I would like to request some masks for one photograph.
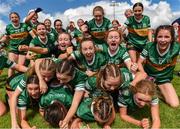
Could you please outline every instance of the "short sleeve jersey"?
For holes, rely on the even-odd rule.
[[[125,107],[129,109],[134,110],[138,108],[137,104],[135,103],[133,95],[129,88],[124,88],[126,89],[119,90],[118,102],[117,102],[119,107]],[[157,97],[156,97],[152,99],[151,104],[151,105],[155,105],[158,104],[159,101]]]
[[[99,45],[96,47],[98,47],[105,53],[105,57],[106,57],[108,63],[112,63],[114,64],[121,65],[125,62],[130,60],[130,57],[128,53],[126,48],[124,46],[120,45],[119,46],[117,50],[114,54],[111,54],[109,49],[108,46],[109,45],[104,44],[103,45]]]
[[[105,66],[106,62],[106,60],[104,56],[101,52],[96,52],[94,57],[93,58],[92,62],[90,63],[87,62],[85,58],[81,53],[80,51],[75,51],[71,54],[72,56],[76,61],[80,63],[81,66],[82,64],[82,68],[87,69],[85,70],[90,70],[95,72],[99,70],[101,67]]]
[[[112,26],[112,25],[109,19],[108,19],[104,17],[103,20],[103,21],[102,25],[98,26],[96,23],[94,18],[88,22],[88,24],[89,30],[96,44],[101,44],[105,43],[105,39],[104,41],[106,31],[108,31]]]
[[[144,65],[144,69],[146,73],[150,76],[154,77],[156,81],[154,82],[158,83],[162,83],[169,82],[173,79],[173,73],[177,60],[177,56],[179,55],[180,47],[179,43],[175,42],[173,43],[172,43],[164,53],[165,54],[160,54],[157,44],[158,43],[148,43],[145,47],[140,55],[140,58],[145,59],[146,61]]]
[[[143,19],[142,17],[141,21],[138,22],[135,18],[136,17],[132,16],[126,20],[128,21],[125,22],[125,24],[127,27],[129,33],[127,37],[128,41],[128,43],[131,43],[134,47],[139,49],[142,50],[142,49],[145,45],[148,39],[148,29],[151,27],[150,22],[150,18],[148,16],[144,15],[143,14]]]
[[[6,26],[6,30],[5,35],[8,35],[10,39],[9,44],[10,49],[14,49],[13,50],[18,48],[18,45],[24,45],[22,44],[28,45],[29,45],[29,44],[31,40],[31,35],[30,37],[29,33],[31,30],[31,29],[28,25],[24,23],[20,23],[19,27],[15,27],[13,24],[10,24]]]
[[[46,54],[38,54],[38,58],[40,58],[51,57],[52,55],[52,51],[54,48],[55,47],[54,42],[50,35],[47,35],[47,41],[45,43],[41,41],[41,40],[38,36],[33,39],[32,40],[30,44],[30,46],[46,48],[48,49],[48,53]]]
[[[87,75],[83,72],[76,68],[75,67],[75,72],[73,76],[73,78],[69,83],[71,87],[75,90],[80,91],[81,90],[85,90],[85,82],[87,78]]]
[[[24,91],[23,89],[23,93],[22,91],[18,98],[17,103],[18,110],[19,109],[25,109],[32,104],[31,101],[31,99],[26,89]]]
[[[82,119],[88,121],[94,121],[95,120],[91,110],[91,106],[93,99],[91,98],[84,98],[81,102],[76,112],[77,116]]]
[[[68,88],[65,88],[65,86],[61,86],[59,87],[53,88],[49,88],[47,93],[46,93],[41,96],[39,104],[40,108],[44,108],[51,104],[52,102],[56,100],[62,102],[60,103],[64,104],[65,107],[69,108],[71,105],[73,97],[72,94]]]
[[[53,43],[55,43],[55,42],[58,38],[58,34],[54,28],[51,28],[51,31],[47,33],[50,35],[50,36]]]
[[[18,73],[13,75],[7,79],[7,83],[6,88],[11,89],[13,91],[15,91],[17,87],[21,81],[24,77],[25,75],[22,73]],[[23,87],[23,89],[24,89],[24,88]]]

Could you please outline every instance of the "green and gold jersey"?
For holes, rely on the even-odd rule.
[[[106,59],[108,63],[112,63],[118,65],[123,65],[123,63],[130,60],[130,57],[128,53],[126,48],[122,45],[119,45],[118,49],[117,50],[114,54],[111,54],[109,49],[108,45],[104,44],[102,45],[97,45],[98,48],[102,50],[105,55]]]
[[[76,112],[77,116],[82,119],[88,121],[95,121],[94,117],[91,110],[91,107],[93,100],[92,98],[84,98],[81,102],[79,106],[78,107],[77,111]]]
[[[134,110],[138,108],[138,106],[135,102],[133,94],[130,90],[129,88],[125,88],[121,90],[119,90],[118,102],[117,102],[119,107],[125,107],[129,109]],[[155,105],[158,104],[159,100],[156,96],[155,98],[152,99],[151,104],[151,105]]]
[[[33,39],[32,40],[30,44],[31,47],[38,47],[47,48],[48,49],[48,53],[46,54],[36,54],[39,56],[36,58],[42,58],[51,57],[53,52],[52,52],[55,46],[54,44],[53,37],[52,39],[50,35],[47,35],[47,36],[46,40],[47,38],[46,42],[43,42],[38,36]]]
[[[24,45],[29,45],[30,41],[31,41],[31,37],[29,33],[31,30],[31,29],[28,25],[24,23],[19,23],[21,24],[17,27],[16,27],[12,24],[10,24],[6,26],[6,30],[5,35],[9,36],[10,40],[9,43],[9,47],[10,51],[18,51],[18,46],[21,45],[26,44]]]
[[[102,24],[98,26],[96,23],[94,18],[88,22],[88,24],[89,30],[92,36],[94,41],[95,41],[96,44],[102,44],[106,43],[104,37],[105,39],[105,34],[111,27],[112,29],[112,25],[110,20],[104,17],[103,19],[103,23]]]
[[[46,93],[41,96],[39,104],[40,108],[44,108],[53,103],[53,101],[60,101],[64,106],[68,108],[70,107],[72,102],[73,96],[69,89],[67,88],[65,87],[67,86],[59,86],[61,87],[49,88],[47,92],[48,93]]]
[[[76,50],[78,51],[74,51],[71,55],[81,66],[82,70],[90,70],[94,72],[98,71],[101,67],[105,66],[106,62],[106,60],[104,56],[101,52],[96,52],[91,63],[88,63],[85,58],[80,51]]]
[[[150,18],[148,16],[144,15],[143,14],[143,18],[139,21],[136,20],[134,16],[131,16],[130,19],[129,17],[125,23],[126,27],[127,25],[128,32],[129,32],[127,37],[128,41],[128,43],[132,44],[136,49],[137,47],[137,49],[142,51],[143,48],[148,40],[148,31],[150,28],[151,27],[150,22]]]
[[[177,58],[177,57],[179,54],[180,49],[180,45],[176,42],[170,44],[166,51],[162,54],[160,53],[158,48],[157,43],[148,43],[143,50],[140,56],[140,58],[145,59],[146,61],[144,65],[144,69],[146,73],[150,76],[154,77],[156,83],[161,83],[170,82],[173,78],[173,72],[176,64]]]

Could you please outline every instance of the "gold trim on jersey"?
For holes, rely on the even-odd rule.
[[[128,31],[131,33],[136,34],[143,37],[148,36],[148,28],[140,29],[136,29],[128,27]]]
[[[95,38],[100,39],[104,39],[105,37],[105,33],[107,32],[91,32],[91,36],[92,34]]]
[[[155,64],[151,62],[147,59],[146,61],[146,65],[147,64],[151,66],[156,69],[156,70],[161,71],[167,68],[167,67],[174,66],[176,65],[177,61],[177,57],[173,58],[173,59],[170,63],[164,64],[158,65],[160,64]]]
[[[29,33],[27,32],[22,32],[18,33],[12,34],[10,36],[10,39],[22,39],[27,37]]]

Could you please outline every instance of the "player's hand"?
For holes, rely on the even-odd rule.
[[[73,47],[71,46],[72,47],[67,47],[66,51],[69,56],[73,51]]]
[[[60,121],[59,124],[60,129],[68,129],[68,122],[67,122],[63,120],[64,121]]]
[[[42,11],[44,9],[40,8],[36,8],[35,11],[35,13],[38,13]]]
[[[130,70],[134,73],[138,70],[138,66],[137,63],[132,63],[131,66]]]
[[[38,127],[34,126],[30,129],[36,129]]]
[[[143,118],[141,121],[141,127],[144,129],[149,129],[150,125],[149,124],[149,120],[147,118]]]
[[[43,94],[47,92],[48,88],[47,84],[46,83],[44,80],[39,80],[40,87],[40,91],[42,95]]]
[[[108,125],[104,125],[103,129],[110,129],[112,128]]]

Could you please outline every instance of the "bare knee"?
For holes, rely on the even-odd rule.
[[[167,102],[170,106],[174,108],[178,108],[179,106],[179,101],[173,101],[171,102]]]

